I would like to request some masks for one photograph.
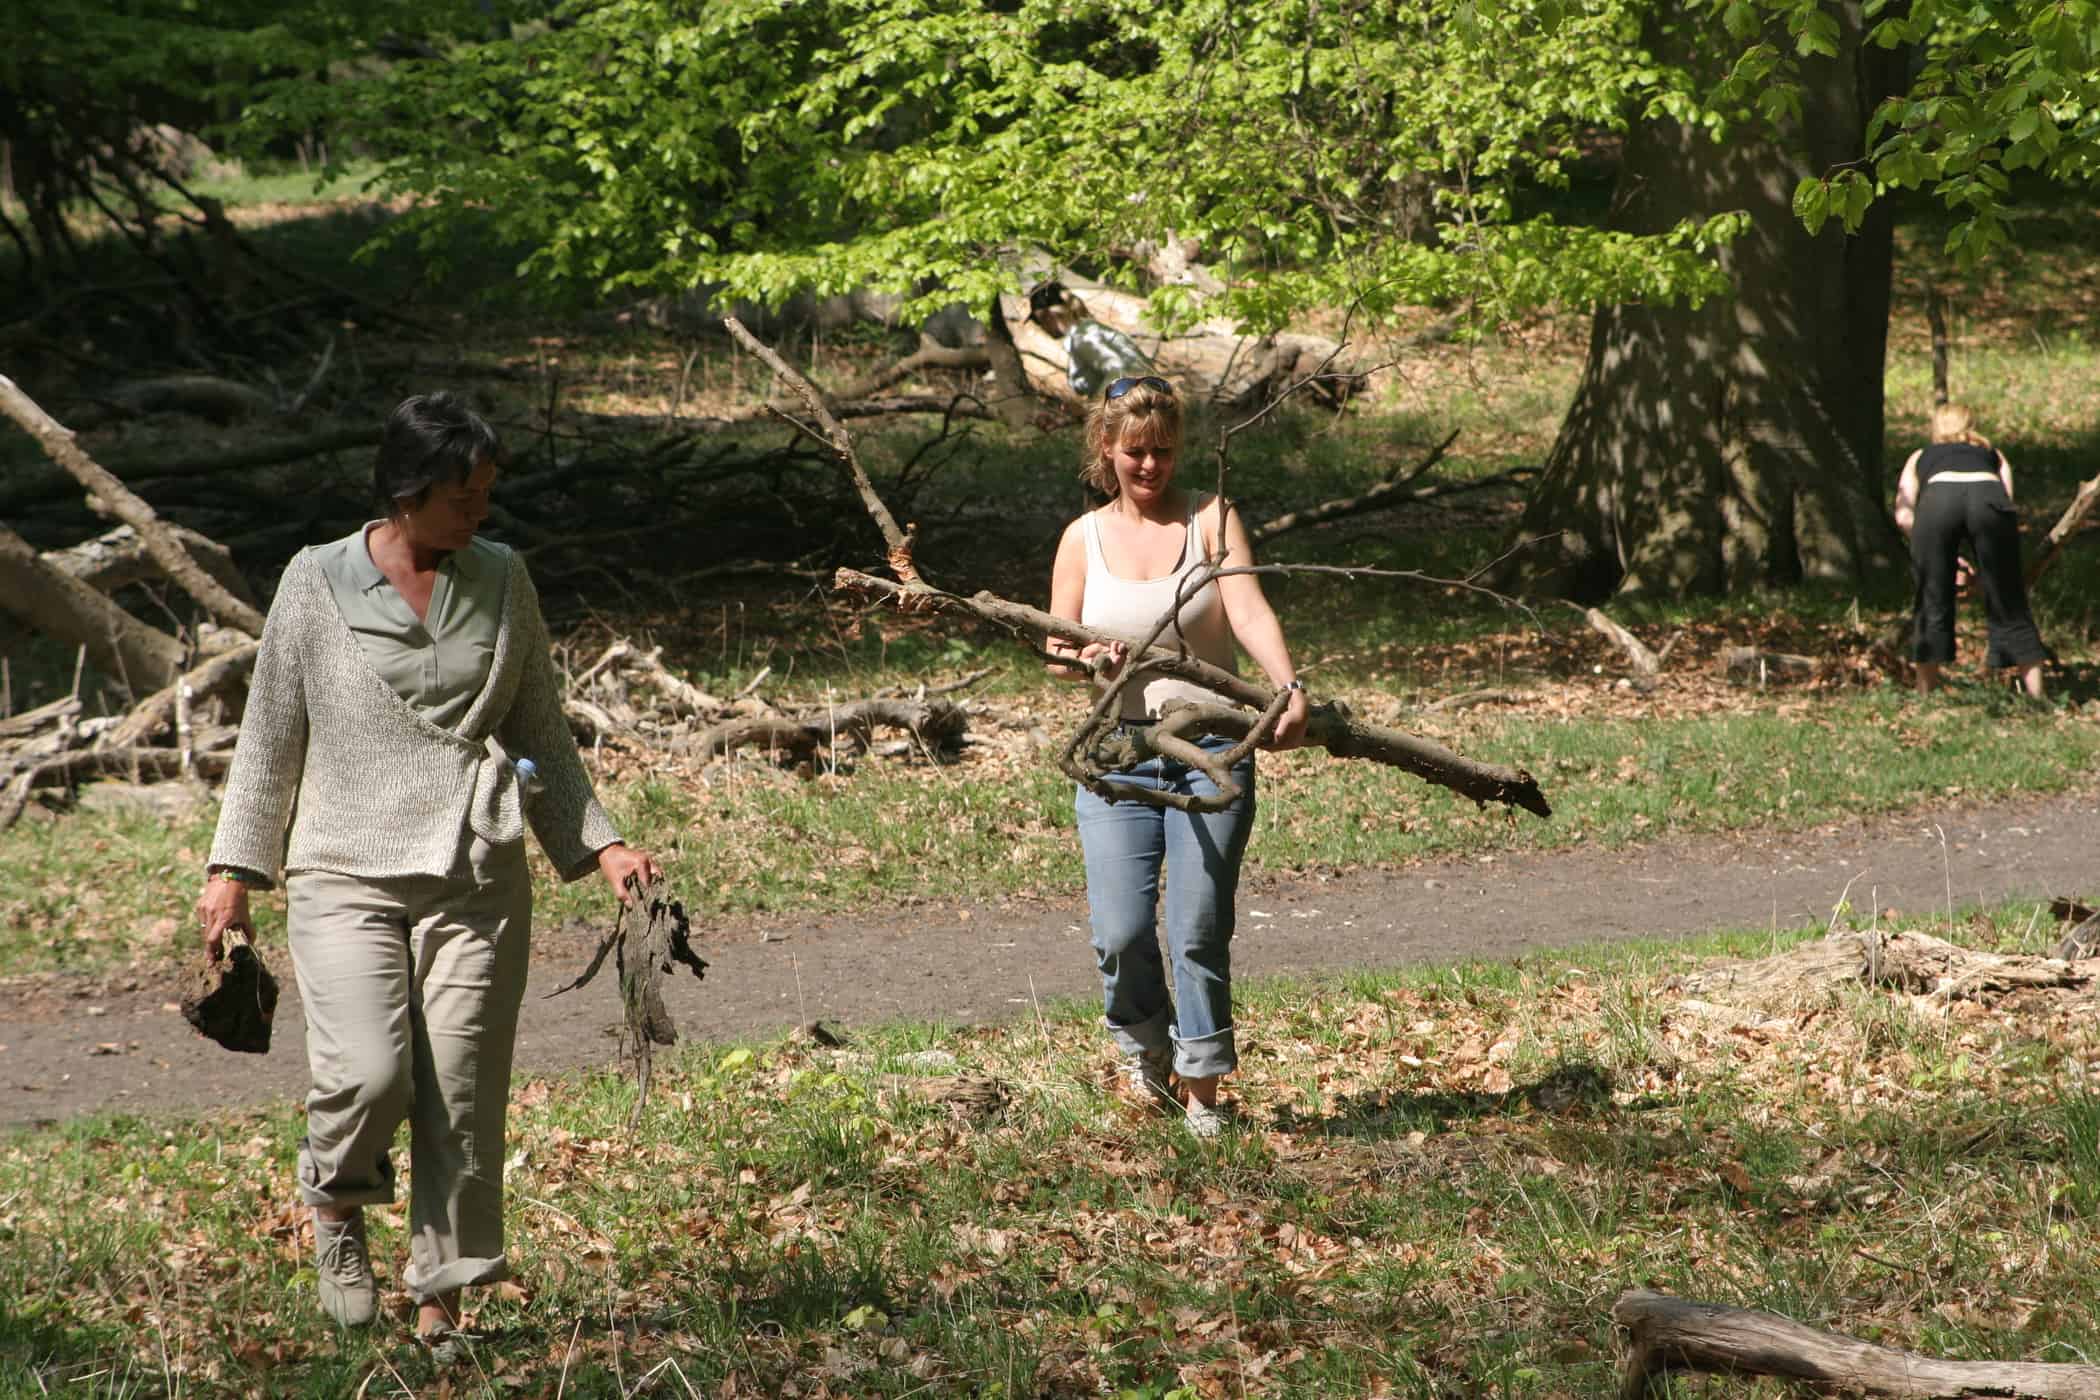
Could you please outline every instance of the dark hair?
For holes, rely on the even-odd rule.
[[[431,486],[465,481],[482,462],[502,462],[502,446],[495,431],[451,392],[443,391],[405,398],[387,418],[374,464],[373,489],[376,501],[387,514],[416,505]]]

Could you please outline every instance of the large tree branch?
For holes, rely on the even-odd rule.
[[[1885,1347],[1808,1326],[1769,1312],[1682,1300],[1646,1290],[1627,1290],[1612,1307],[1613,1319],[1628,1337],[1621,1375],[1620,1400],[1641,1400],[1662,1386],[1669,1371],[1775,1376],[1803,1383],[1818,1390],[1916,1400],[1973,1400],[1974,1396],[2024,1397],[2028,1400],[2100,1400],[2100,1368],[2070,1364],[1948,1360]]]
[[[1306,741],[1342,757],[1366,758],[1395,766],[1479,802],[1498,802],[1550,817],[1551,807],[1532,776],[1523,769],[1475,762],[1419,736],[1358,720],[1339,702],[1313,706]],[[1045,639],[1054,638],[1077,647],[1120,639],[984,591],[971,597],[926,590],[911,592],[932,610],[957,612],[987,621],[1027,638],[1040,650]],[[1236,703],[1266,711],[1278,697],[1273,689],[1178,652],[1156,647],[1130,656],[1126,668],[1147,668],[1201,685]],[[895,600],[908,592],[896,583],[850,569],[840,569],[835,577],[838,590],[870,599]],[[1199,708],[1207,731],[1240,739],[1261,720],[1258,715],[1219,706]],[[1096,757],[1109,759],[1108,768],[1136,759],[1136,749],[1124,752],[1095,743]]]
[[[885,538],[890,568],[907,584],[921,581],[912,559],[913,540],[909,529],[900,529],[873,486],[857,456],[850,436],[813,385],[749,332],[735,316],[724,317],[724,324],[734,339],[768,365],[801,398],[823,431],[823,436],[850,473],[866,508]]]
[[[0,410],[33,435],[49,455],[106,504],[112,514],[136,530],[150,555],[165,573],[219,620],[257,636],[263,628],[263,614],[250,604],[242,602],[192,560],[180,540],[146,503],[81,449],[72,433],[54,420],[9,378],[0,374]]]
[[[45,561],[27,540],[0,523],[0,607],[43,635],[82,648],[99,669],[137,691],[166,686],[180,674],[184,649],[175,638],[137,619],[92,587]]]

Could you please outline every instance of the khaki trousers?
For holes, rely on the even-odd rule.
[[[418,1301],[509,1276],[503,1249],[502,1186],[506,1113],[516,1029],[527,974],[531,889],[522,841],[493,848],[476,838],[463,876],[371,880],[317,870],[287,874],[289,945],[307,1020],[307,1047],[313,1085],[307,1099],[308,1130],[298,1158],[302,1196],[309,1205],[343,1207],[392,1202],[395,1185],[389,1150],[404,1116],[409,1121],[412,1179],[410,1260],[403,1284]]]

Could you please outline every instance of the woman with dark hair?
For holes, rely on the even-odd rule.
[[[1987,668],[2018,668],[2026,694],[2039,700],[2044,695],[2043,666],[2047,654],[2029,609],[2021,560],[2010,464],[1975,428],[1972,410],[1958,403],[1936,405],[1931,416],[1931,445],[1909,455],[1899,476],[1894,514],[1898,526],[1912,541],[1916,595],[1913,653],[1918,691],[1929,692],[1939,685],[1942,665],[1954,659],[1954,622],[1963,544],[1971,546],[1986,604],[1988,624]]]
[[[1084,854],[1093,943],[1103,984],[1104,1020],[1123,1058],[1124,1084],[1143,1103],[1181,1107],[1188,1130],[1204,1138],[1219,1133],[1218,1080],[1238,1064],[1231,1008],[1230,944],[1239,867],[1253,823],[1254,764],[1250,755],[1233,774],[1242,794],[1220,812],[1198,813],[1126,800],[1112,803],[1081,786],[1074,807]],[[1073,679],[1112,678],[1128,652],[1171,609],[1190,576],[1217,557],[1230,569],[1253,564],[1252,548],[1242,519],[1216,496],[1195,496],[1174,480],[1184,425],[1182,401],[1168,381],[1150,375],[1113,379],[1089,411],[1081,478],[1108,502],[1071,523],[1062,536],[1052,572],[1051,613],[1125,640],[1076,648],[1053,642],[1051,649],[1072,659],[1055,669]],[[1309,711],[1280,626],[1255,575],[1244,573],[1208,581],[1182,601],[1160,642],[1227,670],[1236,669],[1235,640],[1289,696],[1269,744],[1284,749],[1302,742]],[[1217,702],[1217,695],[1173,677],[1140,670],[1121,692],[1121,726],[1148,727],[1170,699]],[[1218,790],[1201,770],[1174,760],[1155,758],[1110,775],[1120,784],[1215,797]],[[1173,991],[1156,934],[1164,865],[1164,912]],[[1213,750],[1232,747],[1226,739],[1207,739]]]
[[[302,1197],[314,1210],[320,1305],[341,1326],[370,1325],[377,1303],[361,1208],[394,1200],[391,1142],[406,1117],[414,1170],[406,1287],[419,1306],[418,1332],[446,1357],[459,1351],[460,1289],[507,1278],[502,1215],[505,1115],[517,1019],[527,973],[531,888],[522,840],[527,822],[563,880],[599,871],[625,899],[628,878],[654,879],[654,861],[625,845],[600,806],[562,714],[546,626],[522,558],[478,536],[503,455],[495,432],[450,393],[407,398],[387,420],[373,475],[382,517],[341,540],[303,550],[285,570],[266,622],[197,913],[214,960],[227,929],[249,927],[249,889],[285,884],[289,947],[305,1010],[312,1085],[298,1167]]]
[[[1068,384],[1083,401],[1090,398],[1101,386],[1119,377],[1145,375],[1153,372],[1151,361],[1128,334],[1093,317],[1083,301],[1060,282],[1052,281],[1037,285],[1030,293],[1030,320],[1059,343],[1066,356]]]

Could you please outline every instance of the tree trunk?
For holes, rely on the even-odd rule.
[[[86,647],[88,658],[106,674],[125,683],[134,694],[143,694],[171,684],[181,673],[183,648],[173,637],[137,619],[85,583],[44,561],[35,549],[5,525],[0,525],[0,608],[16,616],[33,630],[65,643]]]
[[[1847,236],[1834,218],[1812,237],[1790,209],[1797,181],[1859,157],[1866,118],[1881,98],[1901,88],[1903,54],[1862,44],[1860,4],[1838,4],[1840,57],[1803,61],[1802,118],[1773,130],[1744,126],[1721,143],[1665,119],[1637,123],[1627,139],[1613,223],[1632,232],[1660,233],[1682,218],[1745,209],[1751,225],[1720,257],[1735,290],[1698,308],[1627,304],[1597,307],[1583,379],[1519,528],[1522,536],[1554,536],[1519,555],[1511,568],[1535,587],[1588,602],[1619,592],[1652,595],[1714,594],[1816,578],[1856,588],[1882,587],[1899,577],[1905,550],[1884,506],[1883,379],[1892,258],[1889,203],[1877,201],[1858,235]],[[1666,55],[1687,60],[1701,30],[1689,21],[1666,30],[1651,20],[1649,42]]]

